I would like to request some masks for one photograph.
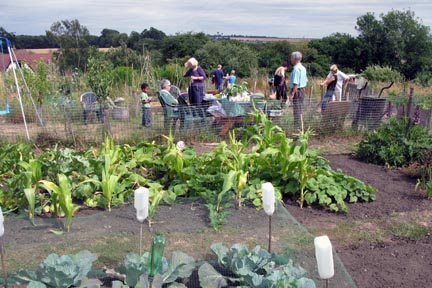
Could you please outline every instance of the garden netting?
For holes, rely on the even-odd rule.
[[[61,236],[48,232],[56,229],[59,220],[52,218],[36,218],[34,227],[28,220],[18,216],[10,215],[5,218],[5,233],[4,238],[6,261],[12,271],[24,268],[18,263],[25,263],[28,268],[35,269],[37,264],[42,262],[51,252],[60,255],[69,255],[85,249],[98,255],[97,266],[100,270],[102,265],[109,271],[114,271],[130,251],[139,253],[140,224],[136,219],[136,213],[132,204],[114,208],[110,211],[93,211],[93,213],[81,213],[73,218],[71,231]],[[166,240],[164,255],[168,259],[173,251],[181,251],[193,257],[199,265],[206,261],[217,267],[217,256],[210,251],[211,244],[219,242],[229,248],[236,243],[240,243],[252,250],[257,244],[267,250],[268,240],[268,218],[264,211],[246,206],[239,210],[232,208],[225,224],[219,231],[214,231],[208,223],[208,211],[201,202],[187,199],[178,201],[171,206],[163,205],[159,206],[155,214],[154,221],[151,230],[145,223],[143,231],[143,252],[148,251],[152,237],[156,232],[161,233]],[[307,278],[313,279],[317,287],[326,287],[326,282],[319,278],[315,256],[314,237],[305,227],[301,225],[283,205],[279,203],[272,218],[272,246],[271,251],[291,259],[293,263],[305,269]],[[329,287],[357,287],[335,251],[335,243],[332,243],[335,275],[329,281]],[[185,283],[187,287],[200,287],[197,270]],[[236,278],[234,274],[222,269],[224,276]],[[105,277],[102,281],[110,280]]]
[[[281,106],[280,101],[272,100],[265,100],[245,102],[229,102],[224,105],[225,109],[221,112],[210,102],[205,102],[204,106],[198,107],[180,107],[178,111],[167,113],[156,100],[151,107],[151,127],[143,127],[141,105],[138,99],[132,97],[128,103],[121,106],[110,106],[105,109],[97,104],[92,111],[85,111],[78,101],[61,101],[45,103],[37,107],[41,122],[38,118],[34,106],[24,101],[24,113],[28,131],[27,135],[19,102],[15,100],[11,101],[11,113],[0,117],[0,139],[10,142],[15,142],[29,139],[36,142],[41,141],[56,143],[61,142],[80,144],[88,142],[101,142],[107,130],[117,140],[125,142],[131,139],[140,140],[152,140],[160,134],[166,134],[171,130],[182,137],[212,142],[227,136],[229,132],[235,128],[253,125],[253,119],[246,120],[246,115],[255,108],[262,111],[277,125],[284,129],[288,134],[297,132],[301,127],[301,122],[294,119],[294,105],[288,102],[286,106]],[[345,131],[362,131],[376,127],[390,117],[401,116],[407,113],[406,107],[397,107],[388,103],[387,98],[379,98],[371,96],[362,97],[358,100],[345,98],[340,102],[329,102],[323,112],[321,100],[312,97],[306,96],[303,102],[302,117],[303,129],[311,128],[319,135],[339,134]],[[413,107],[410,110],[410,114],[419,123],[426,127],[431,127],[431,111]],[[208,108],[213,105],[213,110]]]

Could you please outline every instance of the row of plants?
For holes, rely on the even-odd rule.
[[[427,129],[415,124],[413,120],[404,116],[403,118],[393,118],[387,123],[375,130],[369,131],[360,142],[356,150],[355,155],[360,159],[367,162],[394,167],[405,167],[409,166],[417,171],[418,181],[417,187],[426,191],[428,197],[432,197],[432,136]]]
[[[50,213],[57,217],[66,216],[65,231],[69,230],[73,215],[80,205],[108,209],[131,201],[133,189],[139,186],[149,187],[150,197],[149,225],[159,202],[171,204],[179,197],[198,197],[204,200],[209,212],[210,222],[217,231],[226,220],[228,208],[234,206],[239,209],[244,205],[249,204],[261,209],[261,183],[272,182],[276,189],[278,199],[287,198],[297,201],[300,206],[309,205],[318,205],[330,210],[347,212],[348,208],[346,202],[371,201],[375,199],[375,190],[357,179],[344,175],[342,171],[334,171],[325,159],[319,156],[316,150],[309,149],[308,145],[310,130],[300,133],[295,140],[288,138],[281,128],[273,125],[264,114],[256,111],[248,117],[255,117],[255,124],[237,132],[238,138],[233,131],[228,142],[223,141],[212,151],[200,155],[191,147],[177,147],[172,136],[165,136],[166,145],[142,142],[135,146],[125,145],[116,145],[108,136],[99,148],[92,147],[81,151],[56,146],[42,151],[36,151],[28,144],[11,144],[3,145],[0,150],[3,164],[0,169],[0,188],[4,191],[0,197],[0,203],[4,211],[26,210],[32,221],[37,214]]]
[[[7,282],[34,288],[42,288],[53,287],[57,288],[80,287],[99,287],[103,284],[116,288],[122,288],[133,287],[137,288],[186,287],[185,283],[191,280],[191,276],[194,270],[198,270],[199,287],[209,288],[214,287],[230,287],[234,286],[263,288],[268,287],[287,287],[310,288],[316,287],[313,280],[306,277],[307,273],[302,267],[293,264],[292,260],[280,255],[272,254],[258,246],[251,250],[240,244],[235,244],[229,249],[221,243],[212,244],[210,248],[217,258],[217,263],[201,262],[195,262],[194,258],[180,251],[173,251],[169,259],[163,257],[165,239],[157,235],[153,240],[149,251],[142,255],[132,252],[128,253],[123,263],[108,273],[108,269],[103,270],[93,269],[93,264],[97,259],[97,255],[85,250],[73,255],[58,256],[57,254],[50,254],[39,266],[37,270],[21,270],[11,275]],[[111,283],[106,283],[108,278]]]

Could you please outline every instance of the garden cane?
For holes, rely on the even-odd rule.
[[[3,240],[4,230],[4,219],[2,211],[0,206],[0,252],[1,256],[2,268],[4,275],[4,283],[6,288],[8,287],[7,282],[7,274],[5,262],[4,257],[5,259],[4,250]]]
[[[272,221],[272,216],[275,210],[275,193],[273,185],[269,182],[262,184],[262,193],[263,207],[265,212],[269,217],[269,237],[268,248],[268,252],[271,253],[271,228],[272,224],[271,219]]]
[[[141,223],[140,226],[140,239],[139,252],[141,256],[142,254],[142,242],[143,224],[144,220],[148,217],[149,195],[149,189],[144,187],[140,187],[134,191],[134,206],[136,210],[136,214],[137,220]]]

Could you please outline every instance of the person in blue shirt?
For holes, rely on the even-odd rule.
[[[235,70],[233,70],[231,71],[229,76],[227,76],[228,83],[228,87],[232,87],[235,83],[236,79],[235,72]]]
[[[290,86],[291,94],[290,92],[289,100],[293,102],[294,125],[296,128],[300,128],[303,106],[303,102],[305,93],[305,89],[308,81],[307,77],[306,68],[301,64],[302,56],[301,52],[296,51],[291,54],[291,62],[294,67],[290,78]]]
[[[220,93],[223,89],[223,87],[224,73],[222,69],[222,65],[220,64],[218,64],[216,69],[213,72],[213,76],[215,87],[215,89],[219,90]]]

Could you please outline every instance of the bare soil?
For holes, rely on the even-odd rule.
[[[326,155],[334,169],[342,168],[346,174],[356,177],[377,189],[377,200],[372,203],[349,204],[349,214],[331,213],[316,207],[299,208],[295,203],[287,202],[286,207],[295,218],[315,235],[328,234],[339,256],[358,287],[372,288],[393,287],[431,287],[432,279],[432,238],[430,233],[415,241],[398,237],[389,231],[396,223],[420,224],[432,230],[432,203],[422,195],[414,192],[415,181],[397,171],[390,170],[383,167],[359,162],[346,154]],[[8,216],[5,221],[6,230],[4,239],[10,272],[25,267],[34,267],[50,253],[66,254],[75,253],[83,249],[87,249],[99,255],[98,266],[111,266],[115,263],[120,263],[128,251],[138,251],[139,227],[131,204],[109,211],[82,209],[73,220],[71,231],[61,236],[54,235],[49,229],[58,229],[57,220],[48,218],[40,218],[36,220],[37,226],[33,226],[24,217]],[[208,212],[201,202],[182,201],[171,206],[160,206],[156,212],[152,231],[161,230],[167,240],[167,255],[173,250],[181,250],[194,257],[197,261],[215,259],[208,248],[212,243],[222,242],[227,246],[240,242],[250,246],[259,244],[266,247],[267,239],[267,218],[263,216],[263,212],[250,207],[238,211],[232,210],[227,223],[219,232],[213,231],[208,221]],[[275,232],[273,240],[275,252],[286,244],[285,237],[295,229],[283,222],[286,218],[274,218]],[[143,244],[146,252],[152,232],[145,226]],[[349,287],[340,285],[334,280],[329,287]],[[310,270],[309,264],[302,262],[301,265]],[[311,238],[306,238],[310,249]],[[306,245],[300,241],[294,245]]]
[[[401,239],[389,233],[387,227],[393,223],[411,223],[424,225],[430,229],[432,225],[432,202],[419,193],[414,192],[416,181],[399,172],[380,166],[364,163],[354,159],[348,155],[326,155],[333,169],[341,169],[347,174],[363,181],[367,184],[377,188],[377,200],[371,203],[358,203],[349,205],[349,210],[347,214],[333,214],[317,208],[310,208],[301,209],[293,203],[288,203],[288,210],[297,220],[316,234],[325,233],[335,240],[336,250],[348,271],[359,287],[432,287],[432,238],[430,233],[416,241]],[[366,233],[368,237],[364,237]]]

